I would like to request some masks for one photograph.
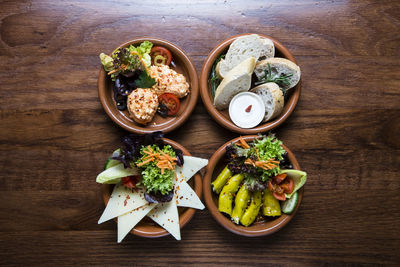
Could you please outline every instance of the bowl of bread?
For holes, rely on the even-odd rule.
[[[214,48],[204,62],[200,77],[200,92],[204,105],[211,116],[222,126],[232,131],[242,134],[252,134],[266,132],[282,124],[292,113],[299,99],[301,88],[301,71],[290,51],[278,41],[267,35],[247,33],[233,36],[223,41]]]

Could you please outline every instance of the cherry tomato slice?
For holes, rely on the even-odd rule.
[[[276,175],[276,176],[272,178],[276,184],[280,184],[286,179],[287,175],[286,173],[282,173],[278,175]]]
[[[274,187],[271,181],[268,181],[268,187],[269,191],[274,192]]]
[[[284,201],[286,200],[286,197],[284,193],[280,193],[282,194],[274,192],[273,191],[273,195],[277,200]]]
[[[177,114],[180,108],[180,102],[178,98],[178,97],[171,93],[165,93],[161,95],[160,95],[158,99],[160,103],[162,103],[167,106],[168,110],[168,115],[173,115]]]
[[[294,183],[293,179],[289,178],[287,178],[284,183],[283,183],[280,185],[282,189],[283,189],[285,193],[289,194],[293,192],[294,188]]]
[[[138,179],[134,176],[126,176],[128,177],[121,178],[122,183],[128,188],[136,188],[136,183],[137,185]]]
[[[171,52],[167,49],[163,47],[159,46],[154,46],[151,50],[150,55],[152,60],[152,64],[155,64],[154,59],[157,55],[160,55],[166,58],[165,66],[166,65],[170,65],[172,60],[172,56]]]

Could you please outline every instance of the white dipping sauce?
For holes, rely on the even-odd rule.
[[[238,127],[245,128],[252,128],[256,126],[263,120],[265,113],[265,106],[263,101],[261,97],[255,93],[249,92],[242,92],[233,97],[234,98],[230,101],[229,110],[229,114],[231,119]],[[251,108],[248,107],[251,105]]]

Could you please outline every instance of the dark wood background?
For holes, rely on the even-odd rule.
[[[186,265],[253,265],[282,264],[287,265],[400,264],[400,152],[400,5],[399,1],[190,1],[109,1],[0,1],[0,123],[0,265],[143,265],[160,266],[169,264]],[[105,158],[119,145],[119,140],[126,133],[109,119],[101,107],[97,93],[97,78],[100,65],[98,57],[99,52],[109,52],[122,42],[141,36],[155,36],[171,41],[184,49],[193,60],[199,73],[206,55],[221,41],[233,35],[246,32],[263,33],[278,39],[291,50],[302,70],[303,84],[302,95],[294,113],[284,124],[274,131],[295,154],[303,169],[309,174],[301,207],[294,219],[281,231],[271,236],[256,238],[240,237],[225,230],[212,218],[207,210],[199,211],[182,232],[182,242],[170,237],[148,239],[130,235],[120,244],[116,243],[116,224],[112,221],[97,226],[97,221],[104,208],[96,176],[102,169]],[[199,99],[192,116],[180,129],[166,135],[187,147],[195,156],[208,158],[219,146],[237,135],[222,128],[213,121]]]

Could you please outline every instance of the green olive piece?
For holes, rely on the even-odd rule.
[[[231,219],[237,224],[239,224],[240,220],[244,213],[250,199],[251,194],[249,190],[247,188],[245,184],[243,184],[237,194],[235,198],[235,205],[232,214]]]
[[[227,214],[231,217],[232,211],[232,207],[234,195],[237,191],[244,177],[243,174],[236,174],[230,178],[228,182],[223,188],[219,196],[219,201],[218,205],[219,211]]]
[[[251,202],[249,206],[243,215],[240,221],[242,225],[247,226],[248,226],[253,223],[259,212],[261,205],[262,200],[262,196],[261,191],[256,191],[255,193],[254,191],[251,197]]]
[[[232,176],[232,172],[228,169],[228,164],[221,172],[218,176],[211,184],[213,188],[214,189],[212,190],[218,194],[220,193],[223,187],[226,183],[228,179]]]
[[[281,209],[279,201],[275,198],[268,188],[267,187],[264,191],[263,202],[263,215],[266,216],[280,216],[281,214]]]

